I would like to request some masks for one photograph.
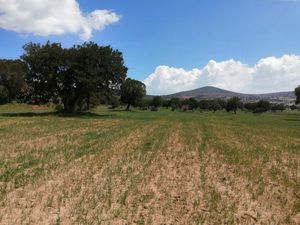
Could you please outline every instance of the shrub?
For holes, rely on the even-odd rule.
[[[56,103],[55,110],[59,112],[60,112],[64,110],[64,108],[63,104],[59,104],[61,103],[57,104]]]
[[[150,110],[155,112],[158,111],[158,107],[152,106],[151,105]]]
[[[114,96],[111,96],[109,101],[109,105],[110,104],[112,109],[118,108],[120,106],[120,102],[118,97]]]

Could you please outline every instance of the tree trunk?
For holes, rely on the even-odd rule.
[[[66,99],[62,99],[63,107],[64,105],[63,111],[66,112],[68,111],[68,100]]]
[[[75,110],[75,101],[68,98],[67,98],[62,101],[64,106],[64,112],[69,113],[73,113]]]
[[[128,103],[126,110],[127,111],[131,110],[130,109],[130,103]]]
[[[88,92],[87,100],[86,98],[87,104],[87,110],[90,110],[90,94]]]

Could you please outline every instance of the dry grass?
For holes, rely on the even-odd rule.
[[[64,117],[49,114],[29,115],[25,114],[0,116],[0,224],[169,224],[300,224],[300,219],[300,114],[271,114],[259,116],[241,114],[236,116],[223,113],[173,113],[163,110],[159,112],[114,112],[99,108],[96,112],[97,116],[83,115]],[[0,106],[0,112],[7,113],[15,111],[22,112],[51,111],[47,108],[20,106]]]

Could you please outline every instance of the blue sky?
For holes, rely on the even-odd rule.
[[[223,62],[233,59],[234,65],[239,62],[248,65],[249,69],[253,69],[260,60],[270,57],[280,61],[284,55],[299,57],[300,53],[300,1],[270,0],[206,0],[202,1],[196,0],[129,0],[125,1],[115,0],[78,0],[81,12],[87,14],[97,9],[110,9],[120,16],[119,21],[107,26],[101,31],[94,30],[90,40],[105,45],[111,45],[123,52],[126,64],[129,69],[128,76],[141,80],[147,79],[146,83],[152,93],[164,94],[164,92],[179,91],[183,88],[190,88],[207,85],[213,85],[233,90],[253,92],[262,92],[288,90],[293,86],[288,84],[286,88],[277,86],[247,88],[224,85],[217,80],[209,80],[210,74],[203,75],[205,68],[212,59],[218,67]],[[0,58],[18,58],[22,53],[22,45],[30,41],[37,42],[44,42],[48,40],[60,42],[67,47],[84,41],[76,32],[69,32],[59,35],[39,35],[13,31],[2,25],[0,16]],[[173,73],[185,72],[189,74],[194,68],[199,70],[197,76],[208,76],[200,81],[198,79],[189,81],[195,83],[186,85],[185,81],[176,89],[162,83],[167,81],[164,77],[173,76],[169,74],[172,68],[177,70]],[[154,72],[159,70],[164,66],[166,70],[161,75]],[[4,0],[0,0],[0,4],[6,4]],[[161,84],[160,90],[154,87]],[[35,0],[27,0],[28,4]],[[151,73],[153,79],[148,79]],[[299,58],[294,58],[296,63]],[[180,75],[174,79],[180,79]],[[300,81],[296,76],[296,82]],[[251,85],[255,85],[252,80]]]

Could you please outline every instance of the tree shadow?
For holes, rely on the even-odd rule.
[[[121,109],[108,109],[109,112],[129,112],[132,110],[127,111],[129,110]]]
[[[296,122],[300,122],[300,118],[290,118],[286,119],[283,120],[287,121]]]
[[[77,112],[73,113],[55,112],[24,112],[20,113],[0,113],[0,116],[7,117],[41,117],[54,116],[70,118],[109,118],[117,116],[114,114],[99,114],[91,112]]]

